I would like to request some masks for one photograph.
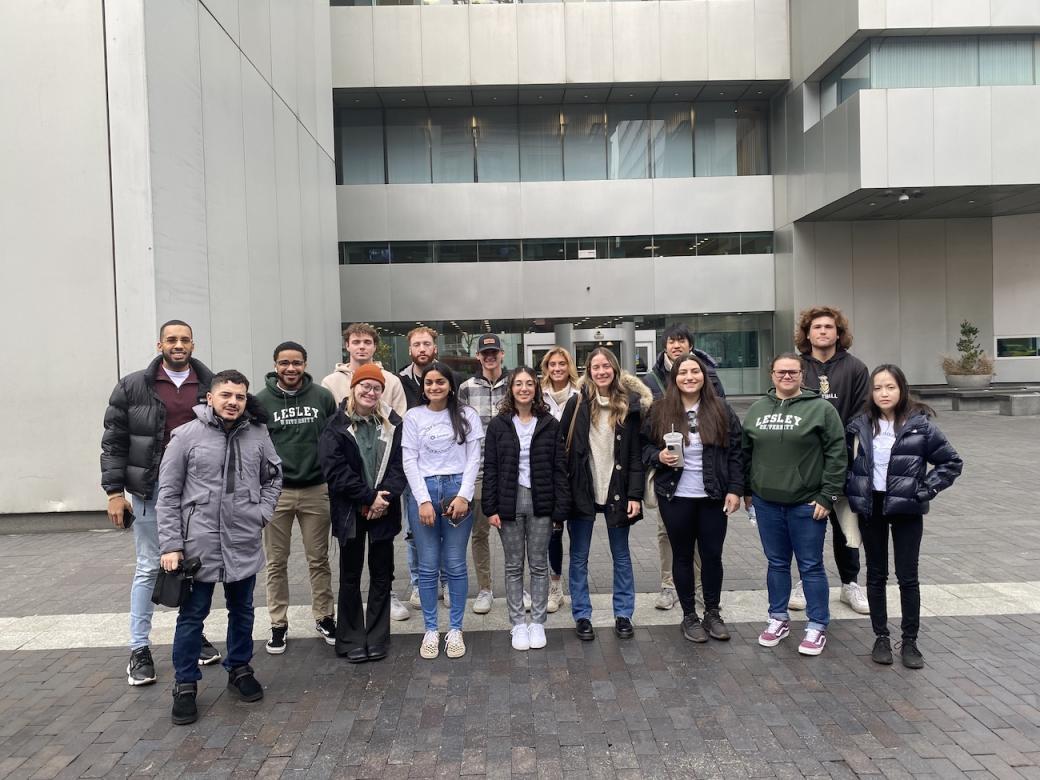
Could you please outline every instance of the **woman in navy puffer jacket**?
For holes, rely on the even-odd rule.
[[[920,620],[919,553],[923,530],[923,515],[929,511],[929,502],[942,490],[950,486],[962,470],[962,460],[933,421],[931,408],[911,398],[905,374],[896,365],[884,364],[874,369],[869,380],[871,391],[864,413],[853,419],[846,429],[849,467],[845,489],[851,508],[858,516],[867,562],[867,594],[873,628],[876,636],[871,658],[880,665],[893,663],[887,623],[886,585],[888,574],[888,538],[891,533],[902,611],[902,663],[908,668],[921,668],[924,661],[917,647]]]

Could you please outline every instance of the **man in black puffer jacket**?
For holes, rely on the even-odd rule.
[[[131,590],[130,621],[130,661],[127,668],[128,683],[133,686],[155,683],[156,678],[149,640],[153,607],[150,599],[159,567],[160,553],[155,509],[159,466],[173,429],[196,418],[193,406],[205,402],[213,374],[205,365],[191,357],[194,348],[192,328],[181,320],[171,320],[160,327],[157,349],[161,352],[144,370],[132,373],[120,379],[113,391],[105,414],[100,463],[103,488],[108,496],[107,516],[116,528],[124,528],[124,515],[131,507],[124,494],[132,495],[136,519],[133,525],[137,562]],[[200,663],[209,664],[220,660],[220,655],[204,636]]]

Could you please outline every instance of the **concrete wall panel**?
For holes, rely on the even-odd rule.
[[[886,15],[887,25],[891,28],[907,28],[924,30],[931,27],[933,23],[932,10],[932,0],[898,0],[898,2],[887,2]]]
[[[936,27],[953,27],[957,28],[988,27],[991,23],[991,11],[989,2],[978,2],[978,0],[944,0],[932,3],[932,25]]]
[[[620,235],[637,235],[648,231],[652,224],[652,180],[617,180],[615,181],[529,182],[520,184],[523,208],[522,217],[522,236],[529,237]],[[619,203],[627,204],[623,210],[616,209]],[[604,230],[609,224],[614,226],[611,230]],[[581,204],[579,209],[574,208],[575,204]]]
[[[1040,26],[1040,5],[1032,0],[990,0],[991,24],[995,27],[1033,27]]]
[[[271,49],[271,15],[270,0],[238,0],[239,40],[243,52],[248,59],[269,83],[271,79],[272,56]]]
[[[815,290],[816,300],[849,311],[853,309],[853,237],[847,223],[821,222],[815,225]]]
[[[848,313],[854,337],[852,350],[870,369],[883,362],[903,363],[900,351],[901,334],[905,332],[900,317],[900,294],[894,288],[894,281],[899,278],[900,257],[898,224],[889,222],[858,222],[850,224],[852,239],[852,307]],[[903,364],[903,369],[913,371],[914,367]]]
[[[996,218],[992,221],[993,239],[993,290],[994,300],[993,323],[996,336],[1040,336],[1040,315],[1037,303],[1040,298],[1040,273],[1037,266],[1037,247],[1040,243],[1040,214]]]
[[[473,284],[474,267],[458,263],[449,275],[445,273],[446,266],[437,264],[390,265],[391,304],[379,314],[390,312],[393,317],[404,320],[428,320],[438,318],[443,314],[443,299],[450,295],[458,312],[466,312],[466,317],[479,318],[511,318],[524,316],[521,309],[522,296],[501,294],[503,290],[517,290],[521,288],[521,263],[504,262],[480,264],[480,284]],[[363,311],[370,312],[371,308],[367,306]]]
[[[470,83],[474,85],[497,85],[519,83],[518,24],[518,4],[477,4],[469,6],[469,19]]]
[[[361,185],[345,186],[341,185],[336,188],[337,224],[337,236],[339,241],[362,240],[389,240],[388,206],[389,188],[382,185]]]
[[[330,262],[328,255],[329,249],[337,246],[338,238],[335,174],[334,163],[319,156],[318,163],[318,181],[321,243],[323,255],[321,265],[320,290],[326,325],[322,333],[324,339],[308,347],[315,360],[326,366],[331,366],[342,358],[341,329],[335,325],[341,323],[343,312],[340,302],[340,275],[339,266],[335,261]]]
[[[888,153],[888,181],[890,186],[931,186],[935,183],[934,152],[933,89],[894,89],[888,91],[887,99],[888,127],[887,131]]]
[[[967,184],[992,184],[992,122],[991,89],[983,87],[970,89],[933,90],[934,122],[935,186],[949,186]]]
[[[612,19],[613,3],[564,3],[566,83],[579,83],[610,82],[614,80],[614,56],[606,47],[612,40]]]
[[[772,311],[775,305],[774,272],[773,255],[739,255],[741,256],[653,258],[652,265],[654,288],[653,311],[661,313],[683,312],[722,313],[738,311]]]
[[[962,320],[973,321],[980,329],[980,341],[986,351],[993,355],[994,288],[995,260],[993,237],[993,219],[967,219],[946,221],[946,260],[947,274],[946,297],[946,335],[949,352],[954,352]],[[1040,292],[1040,281],[1035,288]]]
[[[301,191],[299,151],[296,118],[280,101],[274,100],[274,111],[275,171],[278,202],[279,266],[281,312],[283,331],[287,333],[306,333],[305,303],[306,299],[306,284],[300,271],[303,242],[301,218]]]
[[[230,38],[236,42],[240,41],[239,28],[239,13],[238,0],[200,0],[200,6],[206,9],[211,16]]]
[[[703,81],[708,79],[708,0],[673,0],[659,3],[661,79],[667,81]]]
[[[332,83],[335,87],[371,87],[377,85],[375,51],[376,39],[373,16],[375,9],[371,6],[330,7]],[[382,68],[387,68],[394,59],[405,56],[413,56],[406,52],[389,49],[380,58]]]
[[[613,4],[612,11],[614,77],[617,82],[652,82],[661,80],[661,26],[660,9],[665,3],[626,3]]]
[[[746,44],[750,35],[753,42],[755,26],[755,0],[708,0],[708,47],[709,79],[715,81],[738,80],[755,73],[755,48]]]
[[[752,177],[702,177],[682,179],[655,179],[651,181],[653,196],[653,215],[652,230],[657,234],[696,232],[770,231],[773,225],[772,182],[769,176]],[[600,227],[606,226],[608,220],[600,218]]]
[[[586,316],[604,314],[627,314],[653,311],[654,285],[646,283],[652,274],[652,259],[614,259],[606,263],[595,261],[553,261],[514,264],[523,269],[521,292],[529,307],[526,316],[536,317],[565,316]],[[546,285],[547,278],[553,280],[553,284]]]
[[[293,49],[295,55],[296,99],[296,113],[300,122],[311,134],[316,136],[317,114],[317,100],[315,59],[316,49],[314,0],[302,0],[294,3],[293,9],[295,14],[295,42]]]
[[[275,91],[294,113],[298,111],[297,85],[297,57],[296,53],[297,35],[297,16],[296,9],[297,3],[293,0],[270,0],[271,6],[272,85]]]
[[[561,3],[522,4],[517,7],[518,69],[520,84],[565,84],[567,77],[565,6]]]
[[[313,54],[314,77],[312,81],[313,85],[315,109],[315,125],[308,128],[323,149],[328,160],[334,163],[335,150],[331,68],[327,66],[331,61],[331,37],[329,33],[330,5],[322,0],[312,0],[314,11],[313,17],[314,31]]]
[[[378,13],[373,12],[373,52],[378,52],[379,56],[375,57],[375,86],[414,86],[423,84],[422,55],[422,41],[419,6],[389,6],[378,8]],[[335,86],[341,85],[334,81]]]
[[[469,5],[432,5],[423,7],[420,15],[422,74],[422,83],[427,86],[466,84],[470,78],[470,50]]]
[[[754,23],[755,79],[788,79],[790,75],[790,50],[788,0],[754,0]]]
[[[900,296],[901,363],[913,367],[914,381],[918,383],[942,383],[944,379],[940,364],[939,354],[950,341],[947,333],[946,296],[947,279],[945,222],[940,220],[903,221],[899,225],[900,265],[898,279],[898,289],[908,293]]]
[[[1040,155],[1037,150],[1035,129],[1040,126],[1040,86],[991,87],[992,123],[992,183],[998,184],[1033,183],[1040,182]]]

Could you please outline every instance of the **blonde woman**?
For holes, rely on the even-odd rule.
[[[566,348],[555,346],[544,355],[540,363],[542,395],[551,415],[559,422],[566,404],[578,391],[578,373],[572,357]],[[550,574],[550,582],[547,609],[550,613],[557,611],[565,599],[562,585],[563,533],[563,523],[554,523],[549,542],[548,555]]]
[[[641,518],[644,486],[644,470],[640,456],[640,422],[652,403],[652,394],[638,378],[622,371],[615,355],[604,347],[590,352],[579,392],[567,402],[560,425],[565,448],[565,466],[568,488],[568,532],[570,540],[569,578],[573,614],[579,639],[590,642],[595,636],[591,621],[592,610],[588,586],[588,559],[595,518],[600,513],[604,514],[613,562],[613,604],[616,636],[626,639],[635,635],[631,619],[635,605],[634,580],[629,545],[629,527]]]

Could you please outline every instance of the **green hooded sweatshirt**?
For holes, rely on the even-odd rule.
[[[271,372],[266,375],[264,388],[257,393],[256,398],[269,415],[267,426],[276,450],[283,463],[284,487],[308,487],[326,482],[318,458],[318,443],[321,432],[337,410],[333,394],[323,387],[314,383],[311,376],[305,373],[299,390],[292,394],[281,389],[277,383],[277,373]]]
[[[743,423],[742,439],[745,468],[745,483],[749,491],[768,501],[783,504],[800,504],[814,501],[829,509],[844,491],[846,460],[844,432],[840,417],[835,408],[816,391],[804,389],[794,398],[780,400],[772,387],[766,395],[752,405]]]

